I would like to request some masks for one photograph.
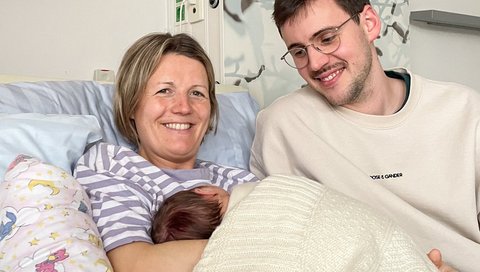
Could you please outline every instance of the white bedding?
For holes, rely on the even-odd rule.
[[[324,272],[346,271],[359,272],[381,271],[398,272],[408,271],[415,272],[438,271],[423,252],[418,248],[410,237],[387,217],[380,216],[371,208],[353,199],[332,190],[315,181],[300,177],[278,175],[268,177],[258,183],[253,189],[240,185],[233,188],[232,197],[239,198],[237,194],[242,194],[243,189],[250,190],[241,200],[229,208],[221,224],[212,234],[201,258],[194,271],[203,272],[272,271],[279,272],[301,271]]]

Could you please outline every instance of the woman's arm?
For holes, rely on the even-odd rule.
[[[173,241],[155,245],[143,242],[135,242],[118,247],[108,252],[107,254],[115,272],[133,272],[137,271],[146,272],[179,271],[177,272],[186,271],[191,272],[199,260],[208,240],[184,240],[180,241]]]

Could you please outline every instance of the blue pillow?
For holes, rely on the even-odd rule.
[[[112,109],[113,89],[113,85],[109,84],[102,84],[92,81],[45,81],[41,82],[22,82],[7,84],[0,84],[0,113],[32,113],[55,114],[84,115],[92,115],[96,117],[102,129],[101,131],[104,141],[120,145],[129,146],[123,138],[117,131],[113,119]]]
[[[72,173],[73,166],[89,145],[101,139],[102,135],[97,119],[93,116],[82,116],[29,113],[21,113],[19,114],[0,114],[0,178],[2,178],[9,164],[20,154],[25,154],[39,158],[44,161],[57,166],[63,169],[69,173]]]
[[[114,123],[112,100],[115,87],[111,84],[103,84],[92,81],[46,81],[42,82],[23,82],[8,84],[0,84],[0,113],[18,113],[31,112],[49,114],[92,115],[96,117],[100,125],[103,141],[136,149],[132,145],[128,144],[118,131]],[[254,134],[256,116],[259,110],[259,106],[249,93],[245,91],[216,94],[219,105],[219,120],[218,129],[216,134],[211,133],[207,135],[200,149],[198,158],[220,164],[248,169],[250,149]],[[238,90],[239,86],[217,85],[218,89],[228,90]]]
[[[249,169],[250,148],[255,134],[255,122],[259,107],[255,100],[250,96],[248,92],[233,92],[235,93],[216,94],[219,106],[219,120],[216,134],[211,133],[207,135],[199,150],[198,158],[224,165],[237,167],[245,169]]]

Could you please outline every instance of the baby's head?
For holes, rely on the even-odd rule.
[[[160,243],[175,240],[208,239],[219,224],[220,224],[227,207],[229,199],[229,193],[219,187],[211,185],[206,185],[189,190],[178,192],[164,201],[154,218],[152,226],[152,239],[154,243]]]

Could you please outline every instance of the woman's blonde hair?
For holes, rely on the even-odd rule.
[[[207,73],[210,104],[211,107],[209,127],[207,131],[216,131],[218,116],[218,106],[215,94],[215,77],[212,64],[208,56],[199,43],[189,35],[183,33],[174,35],[167,33],[151,33],[139,39],[128,49],[123,58],[117,74],[113,108],[115,123],[120,133],[131,143],[137,146],[139,145],[139,139],[134,120],[131,119],[142,96],[146,88],[147,83],[159,64],[162,56],[172,53],[188,57],[196,60],[202,63],[205,68]]]

